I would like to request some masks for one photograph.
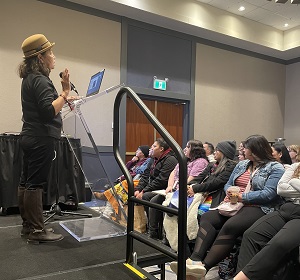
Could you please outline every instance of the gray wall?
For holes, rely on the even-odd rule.
[[[275,138],[282,137],[284,133],[285,99],[285,80],[286,66],[284,65],[208,46],[197,44],[196,80],[195,125],[195,137],[205,141],[216,143],[221,140],[235,140],[239,142],[243,140],[248,136],[252,134],[262,134],[270,141],[274,141]]]
[[[98,12],[99,16],[90,15],[34,0],[21,0],[1,1],[0,18],[0,34],[3,39],[0,42],[0,58],[1,62],[0,73],[0,80],[1,84],[0,91],[1,98],[0,123],[0,132],[11,131],[20,131],[22,125],[21,118],[20,89],[21,80],[17,74],[17,67],[22,60],[21,44],[26,37],[36,33],[43,33],[52,42],[57,43],[53,49],[56,59],[56,65],[50,76],[59,93],[61,89],[59,74],[65,67],[69,69],[71,81],[75,84],[80,95],[85,95],[88,85],[91,76],[103,68],[107,69],[102,85],[102,90],[120,83],[121,27],[121,22],[104,18],[102,13]],[[112,113],[113,103],[116,92],[113,92],[82,106],[82,110],[97,144],[105,146],[112,145]],[[66,133],[74,136],[75,130],[75,123],[74,118],[69,118],[65,124]],[[77,127],[77,132],[81,134],[81,127]],[[91,145],[87,142],[82,143],[86,145]]]
[[[299,92],[300,90],[300,63],[295,63],[286,67],[286,77],[285,100],[285,107],[284,130],[284,136],[287,140],[286,141],[287,144],[300,144],[300,125],[299,118],[300,96]]]
[[[189,95],[191,94],[191,79],[192,45],[192,41],[169,35],[137,26],[129,25],[128,28],[128,39],[127,72],[127,85],[149,89],[153,89],[153,75],[160,79],[168,78],[167,86],[167,90],[172,93],[181,93]],[[162,92],[160,93],[163,95],[169,95]]]
[[[1,2],[0,17],[0,36],[6,39],[0,40],[0,79],[1,83],[0,92],[1,99],[0,122],[0,132],[17,132],[21,130],[20,80],[17,75],[17,66],[22,61],[21,43],[26,37],[35,33],[44,33],[50,41],[55,41],[56,68],[50,75],[58,91],[61,87],[58,73],[67,66],[71,73],[71,80],[75,84],[81,95],[85,94],[90,76],[102,69],[106,68],[103,84],[104,89],[128,80],[139,93],[161,96],[161,92],[152,90],[150,80],[153,73],[171,78],[170,89],[168,97],[180,100],[186,98],[191,102],[190,113],[190,123],[193,131],[189,135],[215,144],[219,141],[227,139],[241,140],[253,133],[262,133],[270,140],[283,135],[289,142],[300,143],[300,138],[297,130],[298,124],[296,116],[298,100],[299,78],[299,64],[287,66],[231,51],[206,45],[201,41],[183,34],[179,36],[175,33],[164,29],[163,36],[160,28],[138,23],[134,25],[129,33],[118,18],[99,11],[84,10],[85,13],[33,0],[12,0]],[[98,146],[112,146],[112,115],[115,92],[106,95],[82,107],[83,113]],[[159,70],[153,57],[146,57],[146,64],[138,65],[136,59],[126,60],[131,57],[138,58],[141,53],[134,45],[128,44],[130,37],[122,38],[122,36],[133,35],[138,29],[147,43],[146,48],[156,50],[161,62]],[[65,124],[66,133],[81,138],[83,146],[91,146],[78,121],[71,117]],[[149,73],[138,76],[134,72],[135,67]],[[151,33],[156,40],[153,44],[146,38]],[[178,48],[173,47],[174,43],[178,44]],[[166,64],[162,59],[166,57]],[[184,53],[178,54],[183,49]],[[124,19],[124,25],[128,20]]]

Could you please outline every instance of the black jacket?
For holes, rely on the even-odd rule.
[[[61,135],[62,120],[60,114],[55,115],[55,111],[52,103],[58,96],[57,92],[51,80],[47,77],[41,74],[29,74],[22,82],[21,92],[21,96],[23,116],[22,118],[23,124],[21,135],[44,136],[50,136],[59,139]]]
[[[229,178],[233,170],[237,163],[233,161],[228,161],[225,166],[224,170],[217,174],[212,173],[216,167],[214,163],[210,163],[202,173],[189,182],[189,185],[195,184],[192,186],[194,193],[204,192],[208,192],[212,197],[212,201],[211,208],[217,207],[224,198],[225,197],[225,193],[223,189]]]
[[[156,161],[153,161],[153,163],[150,167],[146,169],[144,173],[142,174],[138,184],[135,189],[140,191],[149,192],[156,190],[166,189],[167,188],[169,176],[175,167],[177,163],[177,160],[173,151],[171,151],[163,157]]]

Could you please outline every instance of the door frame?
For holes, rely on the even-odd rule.
[[[194,37],[191,37],[179,32],[171,31],[167,29],[152,25],[143,23],[126,18],[122,18],[121,25],[122,42],[121,53],[121,63],[120,82],[129,87],[142,98],[153,99],[168,102],[180,102],[185,103],[183,115],[183,145],[185,145],[189,139],[194,139],[194,127],[195,105],[195,85],[196,63],[196,48],[197,42]],[[128,24],[142,27],[148,29],[183,38],[192,42],[190,69],[190,92],[180,93],[167,91],[165,92],[148,88],[144,88],[133,86],[127,83],[127,65],[128,41],[127,43],[128,28]],[[126,98],[123,98],[120,105],[120,145],[119,149],[125,160],[126,146]]]
[[[184,99],[164,98],[156,96],[146,94],[142,94],[135,91],[134,87],[129,87],[136,92],[141,99],[155,100],[160,101],[174,103],[184,103],[183,112],[183,134],[182,139],[183,143],[178,143],[183,147],[189,140],[194,138],[194,100]],[[126,109],[127,107],[125,95],[120,105],[120,118],[121,116],[120,125],[120,146],[119,148],[124,160],[125,160],[126,146]]]

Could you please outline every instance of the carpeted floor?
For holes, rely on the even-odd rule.
[[[5,216],[0,216],[0,250],[1,254],[0,265],[0,280],[6,280],[57,279],[55,280],[66,279],[86,280],[93,279],[140,279],[123,266],[126,254],[126,237],[117,237],[83,242],[79,242],[75,239],[59,225],[59,221],[66,219],[78,219],[83,217],[69,216],[55,216],[50,225],[57,233],[63,234],[64,238],[62,241],[52,243],[36,245],[28,244],[25,238],[20,238],[21,222],[20,214],[12,213]],[[135,242],[134,249],[139,256],[154,255],[156,251],[138,242]],[[81,205],[77,212],[86,213],[91,213],[96,217],[100,214]]]
[[[35,280],[39,279],[44,280],[93,280],[97,279],[102,280],[127,280],[142,279],[123,266],[126,256],[126,236],[79,242],[61,227],[59,221],[69,221],[83,218],[79,216],[69,215],[60,216],[56,214],[49,222],[48,227],[52,227],[56,233],[60,233],[64,236],[63,240],[58,242],[38,245],[28,244],[26,239],[20,237],[21,225],[21,219],[17,209],[13,208],[9,208],[6,215],[0,216],[0,250],[1,254],[0,263],[0,280]],[[137,252],[138,258],[146,259],[154,262],[158,255],[157,251],[135,240],[134,245],[134,251]],[[99,217],[99,206],[92,203],[87,203],[87,207],[80,204],[75,213],[90,214],[94,217]],[[165,280],[177,280],[176,274],[172,272],[167,263]],[[220,279],[217,274],[217,270],[213,269],[206,275],[205,279],[212,280]],[[150,271],[157,270],[157,266],[152,264],[146,271]],[[159,275],[155,276],[160,279]]]

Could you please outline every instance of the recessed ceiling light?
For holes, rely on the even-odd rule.
[[[286,23],[285,22],[284,27],[288,27],[289,25],[290,24]]]
[[[240,6],[238,10],[240,11],[244,11],[245,9],[245,7],[244,6]]]

